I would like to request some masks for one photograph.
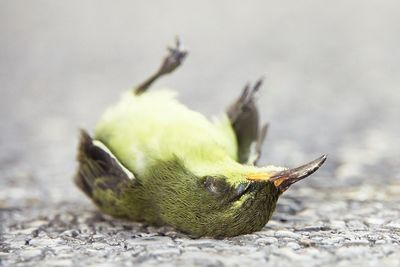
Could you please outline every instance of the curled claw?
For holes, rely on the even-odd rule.
[[[164,59],[160,67],[157,72],[152,75],[138,86],[134,90],[134,94],[138,95],[144,92],[158,79],[163,75],[168,74],[172,72],[181,65],[188,52],[184,50],[182,42],[178,36],[175,43],[175,47],[168,47],[168,55]]]
[[[168,55],[164,60],[158,72],[159,76],[170,73],[175,70],[178,66],[180,66],[184,59],[187,55],[188,52],[184,49],[183,43],[179,37],[176,37],[175,47],[168,47],[169,54]]]
[[[274,183],[275,186],[282,192],[286,191],[291,185],[307,177],[313,173],[320,168],[325,161],[328,155],[323,155],[317,159],[301,166],[296,168],[286,170],[278,172],[271,176],[269,180]]]

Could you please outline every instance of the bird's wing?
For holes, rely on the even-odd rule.
[[[124,167],[105,145],[98,141],[92,139],[86,131],[81,130],[81,134],[77,158],[79,165],[78,170],[74,178],[74,180],[77,186],[100,206],[110,204],[102,202],[110,202],[118,200],[118,194],[128,187],[133,187],[138,184],[134,174]],[[107,196],[114,199],[106,199],[97,197],[99,192],[105,192],[106,190],[112,193]],[[119,212],[116,209],[115,212]]]
[[[236,135],[238,148],[238,157],[240,163],[256,164],[261,154],[261,146],[265,138],[268,126],[267,124],[263,125],[260,130],[259,121],[259,113],[255,101],[254,96],[263,82],[260,79],[252,88],[248,84],[239,97],[227,110],[227,114]]]

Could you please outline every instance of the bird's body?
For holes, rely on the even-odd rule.
[[[212,122],[201,114],[188,108],[176,100],[174,92],[169,90],[158,90],[139,95],[135,95],[131,93],[125,94],[120,102],[115,106],[110,108],[99,121],[95,131],[95,139],[105,144],[114,154],[122,164],[139,176],[143,176],[150,165],[155,162],[166,161],[176,158],[184,161],[185,166],[198,176],[217,174],[222,170],[238,173],[261,172],[263,168],[256,168],[251,165],[245,165],[238,163],[238,148],[235,134],[227,115],[223,114]],[[230,183],[242,182],[231,175]]]
[[[260,84],[251,89],[247,87],[239,99],[221,116],[212,122],[201,114],[188,108],[177,101],[173,92],[168,90],[146,91],[147,87],[156,79],[152,77],[141,86],[123,96],[120,102],[106,111],[97,124],[93,139],[83,130],[78,154],[79,168],[75,180],[77,184],[98,206],[102,211],[113,216],[144,222],[155,225],[169,225],[194,236],[233,236],[260,230],[270,218],[280,194],[292,184],[314,172],[325,161],[324,157],[298,168],[291,170],[273,166],[258,167],[254,165],[259,157],[259,152],[266,128],[258,129],[258,113],[253,100],[253,96]],[[165,61],[155,78],[169,72],[178,66],[175,61],[183,54],[178,50],[171,50],[171,54]]]
[[[237,162],[237,144],[233,130],[226,116],[222,117],[220,121],[213,123],[201,114],[191,110],[177,101],[172,91],[158,90],[147,92],[138,96],[131,93],[126,94],[118,105],[109,109],[102,118],[96,128],[95,138],[103,142],[111,151],[118,151],[116,155],[122,163],[139,175],[143,175],[149,164],[153,161],[164,161],[175,157],[185,160],[185,166],[199,174],[205,171],[202,165],[209,167],[219,167],[223,164]],[[127,141],[126,135],[130,137]]]

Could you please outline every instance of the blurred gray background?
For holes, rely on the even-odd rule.
[[[264,161],[282,164],[300,163],[323,153],[331,154],[327,164],[349,164],[361,155],[372,161],[379,159],[396,160],[393,153],[399,151],[396,138],[399,132],[400,96],[398,89],[400,82],[400,20],[398,16],[400,5],[395,1],[285,1],[278,4],[268,1],[203,1],[199,2],[177,1],[12,1],[0,1],[0,81],[1,99],[0,110],[1,144],[0,163],[3,168],[37,173],[39,177],[46,177],[48,193],[53,197],[59,183],[69,185],[74,166],[74,153],[78,126],[92,129],[101,112],[108,106],[118,100],[121,93],[140,82],[156,68],[165,54],[165,46],[172,44],[176,35],[182,36],[190,53],[183,67],[173,75],[158,82],[156,86],[167,86],[179,91],[181,100],[192,108],[210,115],[221,112],[239,93],[245,83],[265,74],[267,78],[258,103],[264,120],[271,123]],[[295,155],[306,153],[307,159]]]
[[[0,0],[0,209],[58,207],[64,203],[96,210],[74,186],[71,179],[76,166],[74,159],[79,126],[92,130],[97,118],[106,107],[116,102],[124,91],[139,83],[158,67],[168,45],[173,44],[176,34],[182,37],[190,53],[182,68],[172,75],[157,82],[156,86],[169,87],[178,91],[180,100],[189,106],[210,116],[221,112],[239,94],[245,83],[266,74],[266,80],[258,101],[263,119],[271,123],[262,163],[295,166],[328,152],[330,158],[320,172],[288,193],[288,197],[297,197],[296,188],[312,188],[306,195],[310,196],[322,192],[342,192],[349,187],[356,187],[361,190],[389,186],[399,188],[400,168],[399,116],[400,112],[400,37],[399,1],[141,1],[10,1]],[[14,215],[7,215],[2,219],[9,224],[19,222]],[[314,197],[313,202],[323,202],[323,198]],[[375,199],[363,193],[364,200]],[[398,218],[398,210],[391,215]]]

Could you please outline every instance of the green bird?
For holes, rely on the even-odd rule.
[[[159,70],[144,82],[124,95],[119,103],[107,110],[97,124],[93,138],[82,129],[77,158],[79,166],[74,179],[78,187],[91,198],[101,211],[114,217],[147,223],[156,226],[168,225],[192,236],[227,237],[250,233],[262,229],[271,217],[279,197],[289,186],[315,172],[325,162],[325,155],[300,167],[292,169],[273,166],[256,166],[267,130],[267,124],[259,126],[259,116],[254,97],[262,83],[261,79],[252,86],[247,85],[239,97],[218,120],[211,121],[201,114],[188,108],[176,100],[174,92],[166,90],[147,91],[151,84],[160,77],[173,71],[182,63],[187,54],[178,39],[176,46],[170,49]]]

